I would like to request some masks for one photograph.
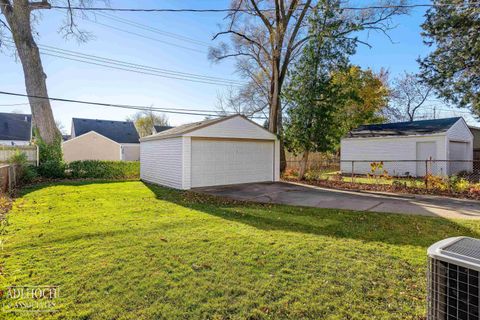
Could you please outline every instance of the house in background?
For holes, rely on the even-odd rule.
[[[370,163],[385,160],[392,160],[396,162],[384,162],[384,168],[391,176],[424,176],[426,171],[426,160],[444,160],[433,163],[429,172],[439,175],[452,175],[462,171],[472,171],[472,162],[466,161],[448,161],[452,160],[473,160],[473,135],[464,119],[460,117],[451,118],[395,123],[367,125],[361,126],[353,130],[341,140],[341,173],[352,173],[352,168],[351,160],[366,160],[362,162],[355,162],[353,170],[354,174],[366,174],[371,172]]]
[[[473,150],[474,156],[473,154],[474,160],[480,160],[480,128],[470,126],[470,129],[474,137],[473,144]],[[479,166],[477,163],[477,167]]]
[[[32,115],[9,113],[0,113],[0,145],[7,145],[11,146],[18,145],[30,145],[32,138]]]
[[[139,136],[133,122],[72,118],[71,138],[62,144],[64,160],[68,162],[79,160],[101,160],[124,161],[138,161],[140,158],[140,149]]]
[[[141,138],[140,175],[142,180],[179,189],[255,182],[278,181],[280,177],[280,155],[279,142],[276,136],[257,124],[240,115],[234,115],[179,126],[153,135]]]
[[[171,129],[172,128],[173,128],[172,126],[168,126],[154,125],[152,130],[152,134],[160,133],[160,132]]]

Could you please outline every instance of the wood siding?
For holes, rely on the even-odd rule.
[[[274,140],[277,138],[274,135],[258,125],[251,122],[241,117],[235,117],[219,122],[209,126],[201,128],[185,134],[185,136],[200,137],[224,138],[247,139],[256,139]]]
[[[183,185],[183,170],[184,164],[183,141],[183,137],[178,137],[174,138],[157,140],[142,141],[140,145],[140,157],[141,161],[140,168],[140,176],[142,180],[153,183],[167,186],[179,189],[185,189]]]
[[[418,136],[400,137],[396,136],[390,137],[352,138],[342,139],[341,144],[341,171],[347,173],[351,173],[352,163],[343,161],[347,160],[367,160],[371,161],[390,160],[416,160],[417,142],[436,142],[436,159],[441,160],[446,159],[446,135],[439,136]],[[384,168],[392,175],[416,175],[417,167],[416,162],[401,162],[385,163]],[[370,172],[370,162],[357,162],[354,166],[354,173],[359,174],[365,174]],[[447,172],[444,167],[443,172]]]

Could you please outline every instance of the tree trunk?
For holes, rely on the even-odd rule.
[[[309,152],[310,151],[305,151],[304,153],[300,164],[299,177],[300,180],[303,180],[306,172],[308,162]]]
[[[270,101],[269,124],[269,131],[275,134],[278,134],[278,118],[280,110],[280,65],[278,59],[274,58],[272,64],[272,78],[270,92]]]
[[[3,12],[10,27],[19,57],[23,67],[26,89],[28,96],[48,97],[46,82],[46,75],[43,70],[39,50],[33,38],[32,34],[30,16],[31,12],[28,1],[22,0],[18,0],[13,6],[4,8]],[[38,130],[39,135],[46,144],[52,144],[60,134],[55,123],[49,99],[29,97],[29,101],[31,108],[34,127]]]
[[[286,152],[284,143],[283,138],[283,124],[282,122],[283,118],[282,113],[280,110],[278,117],[278,126],[280,145],[280,172],[283,173],[285,172],[287,166],[286,159]],[[281,106],[280,109],[281,111]]]

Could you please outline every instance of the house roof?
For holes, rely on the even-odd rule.
[[[462,118],[460,117],[449,118],[403,122],[382,124],[362,125],[348,133],[347,137],[351,138],[370,137],[393,136],[402,136],[426,134],[432,134],[445,132],[453,125]]]
[[[156,133],[162,132],[169,129],[174,128],[171,126],[166,126],[158,125],[154,125],[154,130],[155,128]]]
[[[134,122],[90,119],[73,118],[73,128],[75,131],[75,135],[76,137],[92,131],[102,135],[118,143],[139,143],[139,135],[133,123]]]
[[[32,116],[24,114],[4,113],[0,113],[0,140],[11,140],[30,141],[32,132]]]

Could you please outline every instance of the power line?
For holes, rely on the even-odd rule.
[[[0,91],[0,94],[21,97],[41,99],[55,101],[71,103],[83,104],[100,106],[117,108],[130,109],[142,111],[154,111],[166,113],[181,114],[187,115],[210,116],[219,116],[218,114],[206,113],[209,112],[215,112],[217,111],[188,109],[198,111],[196,112],[177,111],[182,109],[169,108],[153,107],[119,104],[108,103],[79,100],[60,98],[45,97],[33,95],[24,94],[2,91]],[[263,117],[250,117],[257,119],[266,119]]]
[[[15,103],[13,104],[1,104],[0,107],[5,107],[16,106],[29,105],[29,103]]]
[[[151,26],[140,23],[135,21],[109,14],[99,12],[101,13],[96,13],[96,15],[124,24],[148,31],[164,36],[170,37],[177,40],[183,41],[197,45],[208,47],[212,44],[192,38],[179,34],[165,31]]]
[[[169,13],[225,13],[240,12],[255,13],[256,11],[252,9],[221,8],[217,9],[203,9],[183,8],[179,9],[169,8],[123,8],[101,7],[58,6],[51,6],[51,8],[66,10],[95,11],[106,11],[129,12],[155,12],[162,13],[160,12]],[[387,9],[401,9],[424,8],[437,7],[450,6],[453,4],[429,4],[425,3],[423,4],[388,5],[376,5],[360,7],[342,7],[341,10],[360,11],[364,10]],[[273,12],[277,9],[266,9],[259,9],[260,12]],[[465,4],[465,6],[480,4],[480,2],[470,2]],[[459,7],[463,5],[454,4]]]
[[[245,84],[237,80],[234,80],[218,77],[183,72],[160,68],[118,60],[98,56],[59,48],[42,44],[38,44],[42,54],[69,60],[115,69],[132,72],[162,77],[172,79],[226,86],[240,86]],[[6,42],[14,42],[10,40],[5,39]]]
[[[201,50],[184,46],[173,43],[159,39],[140,34],[138,33],[123,29],[113,26],[100,22],[86,18],[83,19],[85,20],[114,30],[133,35],[146,39],[154,41],[173,46],[181,48],[187,50],[203,54],[207,54],[209,52]]]

